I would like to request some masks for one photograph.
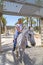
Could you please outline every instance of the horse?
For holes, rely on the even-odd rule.
[[[28,31],[29,33],[29,30],[27,29],[23,29],[22,33],[20,33],[17,39],[16,50],[16,57],[18,58],[20,56],[23,58],[24,53],[26,48],[26,44],[28,44],[27,40],[28,41],[29,40],[30,41],[32,46],[35,46],[35,43],[33,35],[34,36],[33,34],[30,38]]]

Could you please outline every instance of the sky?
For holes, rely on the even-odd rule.
[[[7,22],[6,26],[7,25],[10,26],[14,26],[15,24],[18,20],[18,19],[24,17],[22,16],[15,16],[7,15],[3,15]]]

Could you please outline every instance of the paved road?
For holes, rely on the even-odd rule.
[[[31,48],[27,48],[25,51],[25,55],[24,53],[22,64],[20,60],[21,59],[17,60],[15,57],[15,55],[16,54],[12,53],[12,49],[5,51],[2,53],[0,53],[0,65],[43,65],[43,47],[34,47],[36,48],[33,47]]]

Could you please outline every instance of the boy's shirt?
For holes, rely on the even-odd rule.
[[[16,29],[15,31],[14,38],[15,40],[18,36],[18,32],[20,32]],[[22,24],[19,24],[20,30],[22,30]]]

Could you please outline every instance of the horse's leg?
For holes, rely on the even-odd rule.
[[[24,50],[23,49],[19,49],[20,53],[20,59],[19,57],[21,64],[23,61]]]
[[[16,57],[19,58],[19,47],[16,47]]]
[[[23,50],[19,49],[20,55],[20,61],[22,64],[22,51]]]
[[[22,57],[23,57],[25,52],[25,48],[23,48],[22,53]]]

